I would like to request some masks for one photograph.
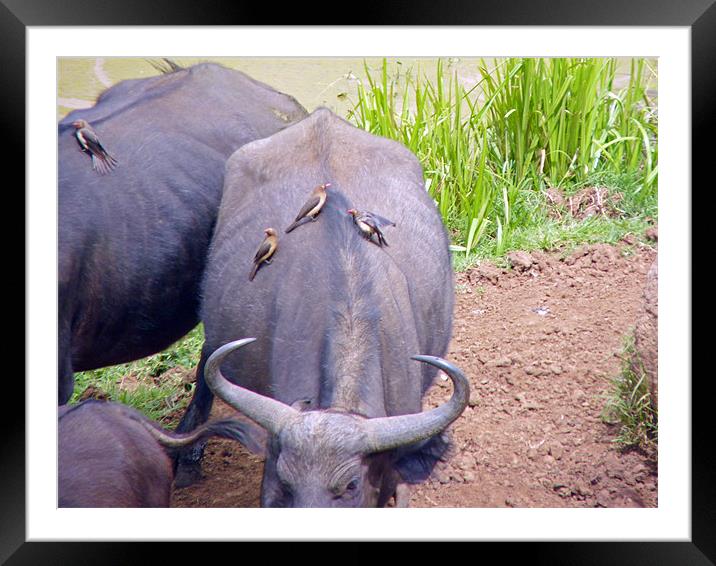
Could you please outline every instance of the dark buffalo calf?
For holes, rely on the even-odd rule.
[[[218,436],[251,443],[251,439],[245,434],[245,423],[232,419],[214,421],[186,436],[165,432],[135,409],[116,403],[90,400],[77,405],[60,407],[58,416],[59,488],[58,507],[169,507],[173,477],[171,461],[167,451],[213,436]]]

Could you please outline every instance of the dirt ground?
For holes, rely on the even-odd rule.
[[[655,459],[635,450],[621,451],[613,442],[617,431],[601,419],[611,378],[619,373],[624,336],[634,327],[647,272],[656,255],[656,248],[630,241],[617,246],[599,245],[585,246],[572,253],[516,253],[510,270],[484,264],[456,276],[456,302],[453,337],[447,358],[457,364],[471,380],[471,404],[450,428],[453,446],[445,462],[439,462],[428,482],[412,487],[410,507],[657,507],[657,469]],[[231,441],[213,440],[207,446],[203,466],[204,479],[197,484],[174,492],[172,507],[257,507],[263,461]],[[425,409],[439,405],[451,396],[451,384],[438,379],[425,397]],[[231,414],[231,409],[217,401],[212,416]]]

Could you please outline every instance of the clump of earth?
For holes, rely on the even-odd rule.
[[[597,215],[615,217],[620,215],[617,204],[622,200],[622,196],[619,192],[611,193],[607,187],[592,186],[583,188],[570,196],[565,195],[560,188],[550,188],[545,191],[546,200],[551,206],[549,215],[560,219],[565,215],[582,220],[588,217]]]
[[[412,487],[410,507],[656,507],[658,482],[655,456],[636,449],[625,449],[615,442],[618,425],[607,423],[602,417],[613,378],[619,374],[625,337],[633,331],[642,303],[647,273],[657,256],[656,248],[628,239],[616,246],[601,244],[584,246],[572,252],[512,252],[507,269],[486,262],[456,276],[456,300],[453,335],[447,358],[457,364],[471,380],[471,395],[468,408],[450,428],[452,450],[427,481]],[[227,440],[211,440],[206,449],[203,467],[204,479],[191,487],[175,490],[171,504],[175,507],[258,507],[263,459]],[[435,407],[450,398],[451,384],[438,378],[425,397],[424,408]],[[211,417],[230,415],[234,411],[220,402],[215,402]]]

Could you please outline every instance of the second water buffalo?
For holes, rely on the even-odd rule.
[[[326,109],[317,110],[307,118],[270,137],[241,147],[228,161],[225,188],[204,282],[202,313],[206,337],[195,396],[178,430],[187,431],[207,419],[213,396],[203,374],[223,399],[269,431],[260,505],[304,507],[383,506],[394,496],[398,505],[407,505],[406,484],[424,480],[448,446],[441,432],[464,411],[468,397],[468,382],[458,369],[438,357],[446,355],[451,333],[454,289],[447,234],[432,198],[426,193],[419,161],[402,145],[355,128]],[[355,207],[391,218],[390,247],[374,246],[361,235],[347,211]],[[438,368],[445,370],[455,383],[453,398],[437,409],[422,412],[422,398]],[[313,188],[330,182],[326,202],[316,219],[284,234]],[[268,226],[279,233],[278,249],[249,285],[245,284],[256,248]],[[178,459],[177,485],[188,484],[198,476],[199,449]],[[233,350],[248,342],[235,339],[251,337],[256,341],[232,355]]]
[[[226,158],[245,143],[273,134],[307,115],[304,109],[291,97],[278,92],[240,72],[214,64],[207,63],[149,78],[123,81],[105,91],[92,108],[72,112],[58,124],[58,220],[58,337],[59,405],[67,402],[73,392],[73,373],[134,360],[162,350],[199,323],[199,287],[222,193]],[[86,124],[114,161],[100,175],[77,136],[77,124]]]

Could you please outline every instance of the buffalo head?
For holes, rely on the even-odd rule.
[[[462,413],[468,402],[469,383],[461,371],[441,358],[430,356],[416,356],[412,359],[433,365],[444,371],[452,380],[455,389],[451,399],[439,407],[422,413],[372,418],[335,409],[301,410],[299,401],[292,406],[232,384],[221,373],[220,366],[228,354],[256,339],[249,338],[229,343],[219,348],[208,358],[205,368],[205,380],[216,395],[261,426],[270,434],[262,487],[261,502],[263,507],[361,507],[382,506],[395,493],[396,487],[401,480],[394,465],[400,453],[439,434]]]

